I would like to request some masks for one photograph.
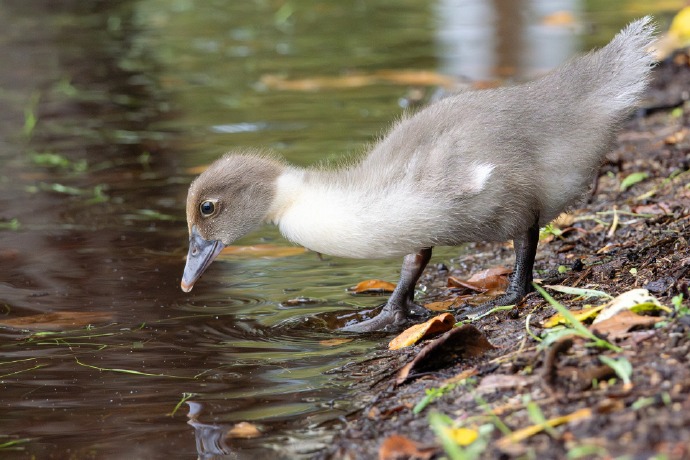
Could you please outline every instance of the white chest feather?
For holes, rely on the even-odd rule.
[[[327,182],[305,183],[304,171],[290,170],[278,178],[276,199],[266,219],[278,225],[281,232],[288,240],[320,253],[341,257],[358,258],[386,258],[402,256],[434,245],[436,234],[448,219],[443,218],[456,210],[450,209],[447,197],[435,196],[427,190],[417,190],[405,182],[380,190],[355,184],[337,187]],[[465,193],[479,193],[483,188],[494,166],[481,164],[473,168],[472,180],[465,182]]]

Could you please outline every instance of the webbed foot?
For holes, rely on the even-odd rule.
[[[388,302],[377,316],[364,321],[341,328],[340,330],[346,332],[398,332],[404,329],[410,325],[417,322],[421,319],[428,316],[428,310],[416,304],[410,302],[403,306],[399,306]]]

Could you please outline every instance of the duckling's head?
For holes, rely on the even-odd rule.
[[[196,281],[226,245],[245,235],[263,222],[274,199],[277,179],[285,166],[275,159],[259,154],[228,154],[215,162],[197,178],[193,181],[188,192],[186,210],[190,241],[188,256],[181,284],[183,290],[188,293]]]

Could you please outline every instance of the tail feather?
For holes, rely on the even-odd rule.
[[[613,40],[598,53],[602,66],[608,66],[611,70],[601,75],[602,80],[599,95],[610,103],[613,110],[625,110],[632,107],[637,103],[647,87],[655,60],[651,46],[655,39],[656,27],[649,15],[630,24],[615,36]]]
[[[620,119],[631,113],[647,88],[655,61],[651,47],[655,39],[656,28],[650,15],[631,23],[616,35],[611,42],[604,47],[572,60],[547,77],[551,86],[568,88],[573,103],[579,103],[589,111],[615,119]]]

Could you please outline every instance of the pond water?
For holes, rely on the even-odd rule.
[[[213,264],[188,295],[178,288],[188,244],[184,208],[187,187],[198,169],[232,148],[273,149],[301,166],[359,153],[417,98],[431,94],[437,74],[481,80],[529,78],[554,66],[578,50],[604,44],[625,22],[651,11],[650,2],[520,1],[288,1],[126,0],[98,2],[71,0],[6,0],[0,7],[0,194],[0,456],[23,458],[285,458],[308,457],[322,447],[356,404],[349,399],[347,374],[335,370],[386,345],[382,337],[358,337],[339,343],[335,317],[383,302],[385,297],[352,297],[345,289],[369,277],[396,281],[400,261],[356,261],[305,254],[286,255],[275,249],[262,256],[226,256]],[[291,247],[273,228],[262,228],[237,244]],[[238,422],[253,422],[263,433],[254,439],[225,438]],[[438,249],[433,261],[452,264],[460,249]],[[679,7],[680,2],[664,2],[666,8]],[[313,302],[287,302],[300,297]]]

